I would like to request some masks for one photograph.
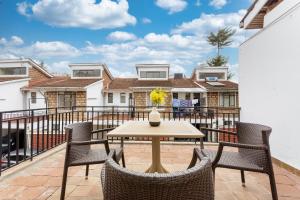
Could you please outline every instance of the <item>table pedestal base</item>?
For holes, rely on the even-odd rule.
[[[156,173],[154,172],[161,173],[168,173],[168,171],[162,166],[160,158],[160,138],[158,137],[152,137],[152,163],[150,167],[144,172],[149,173]]]

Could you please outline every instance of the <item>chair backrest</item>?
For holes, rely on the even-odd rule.
[[[90,141],[92,136],[93,125],[92,122],[81,122],[72,124],[66,126],[66,131],[67,143],[69,143],[73,141]],[[82,157],[90,150],[91,146],[89,145],[79,145],[81,146],[75,145],[69,145],[67,146],[66,157],[68,158],[67,162],[70,163],[73,161]]]
[[[184,171],[177,172],[166,174],[156,174],[158,173],[151,174],[131,171],[118,165],[114,160],[110,158],[106,162],[102,170],[101,176],[103,192],[105,200],[151,200],[155,199],[164,200],[170,199],[175,200],[189,199],[206,200],[213,200],[214,196],[213,175],[210,160],[206,158],[191,168]]]
[[[81,122],[77,123],[71,124],[65,127],[71,129],[72,129],[72,133],[69,137],[68,139],[71,139],[68,141],[87,141],[91,140],[92,135],[91,134],[93,129],[93,125],[92,122]]]
[[[269,147],[269,137],[271,133],[272,129],[270,127],[263,125],[250,123],[240,122],[236,122],[237,130],[238,142],[241,143],[248,144],[261,145],[263,144]],[[253,163],[259,166],[264,168],[268,167],[267,160],[267,158],[268,154],[263,150],[258,150],[246,149],[240,148],[239,151],[242,155]]]

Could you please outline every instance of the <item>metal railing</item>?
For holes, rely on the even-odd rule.
[[[131,120],[147,121],[152,107],[130,107],[120,106],[116,107],[108,106],[78,106],[69,108],[50,108],[22,110],[9,111],[5,112],[0,112],[0,153],[1,157],[0,164],[0,176],[2,171],[16,165],[28,159],[32,160],[34,156],[38,155],[59,145],[65,142],[65,136],[64,127],[70,124],[78,122],[89,121],[93,122],[94,130],[104,129],[103,131],[93,136],[95,139],[106,138],[106,128],[116,127]],[[215,128],[227,130],[235,130],[235,122],[239,121],[240,113],[240,108],[210,107],[158,107],[161,114],[161,120],[168,120],[179,121],[184,120],[189,122],[199,129],[202,127]],[[235,137],[230,137],[229,135],[210,132],[205,132],[204,141],[209,142],[230,141],[236,141]],[[183,141],[196,141],[192,139],[165,138],[161,138],[161,140],[178,142]],[[143,141],[147,141],[152,139],[145,137],[129,137],[124,140]],[[112,141],[120,138],[109,138]]]

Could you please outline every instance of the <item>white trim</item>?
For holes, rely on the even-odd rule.
[[[186,92],[191,93],[201,93],[206,92],[206,90],[201,88],[174,88],[170,90],[172,91],[170,92],[184,92],[188,93]]]
[[[103,79],[102,79],[98,81],[97,81],[86,86],[85,85],[84,89],[90,88],[89,87],[94,85],[100,82],[103,82]]]
[[[29,78],[23,78],[25,79],[20,79],[12,80],[4,81],[0,82],[0,85],[4,84],[15,83],[15,82],[28,81],[32,79]]]

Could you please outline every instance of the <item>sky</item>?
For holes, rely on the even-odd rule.
[[[228,57],[230,71],[235,75],[233,79],[238,80],[238,46],[254,32],[245,30],[239,28],[239,23],[251,3],[251,0],[26,0],[22,1],[10,0],[0,0],[0,59],[13,58],[31,58],[39,62],[43,62],[45,67],[51,72],[60,74],[69,72],[68,63],[74,63],[91,62],[104,63],[108,66],[113,75],[117,77],[130,77],[135,76],[135,65],[143,63],[169,63],[171,73],[184,73],[189,77],[194,68],[216,55],[216,48],[209,45],[206,39],[209,33],[225,27],[230,27],[236,31],[231,46],[221,50],[221,54]]]

